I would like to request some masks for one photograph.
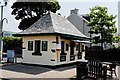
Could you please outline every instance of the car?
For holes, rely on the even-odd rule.
[[[1,63],[7,63],[7,53],[3,53],[2,56]]]

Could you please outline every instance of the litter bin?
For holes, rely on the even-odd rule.
[[[14,58],[10,57],[12,58],[9,58],[7,59],[7,63],[14,63]]]
[[[86,77],[88,76],[88,65],[87,67],[88,61],[86,60],[80,60],[78,61],[77,62],[77,66],[76,70],[77,74],[77,80],[82,80]]]

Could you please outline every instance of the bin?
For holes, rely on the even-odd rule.
[[[88,61],[86,60],[80,60],[78,61],[77,62],[77,66],[76,70],[77,74],[77,80],[82,80],[86,77],[88,76],[88,65],[87,67]]]
[[[8,58],[7,61],[7,63],[14,63],[14,58]]]

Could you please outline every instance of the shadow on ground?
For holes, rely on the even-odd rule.
[[[69,66],[65,66],[54,69],[57,71],[62,71],[75,68],[77,66],[73,65],[67,65]]]
[[[58,71],[62,71],[70,69],[75,68],[75,65],[66,66],[55,68],[56,69],[44,67],[38,66],[34,66],[19,64],[15,64],[13,65],[2,66],[2,70],[6,70],[11,71],[23,73],[35,75],[39,74],[53,70]]]

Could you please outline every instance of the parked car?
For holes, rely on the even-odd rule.
[[[3,53],[2,56],[1,63],[6,63],[7,61],[7,53]]]

